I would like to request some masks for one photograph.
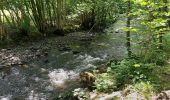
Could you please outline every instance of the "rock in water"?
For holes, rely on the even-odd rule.
[[[95,77],[92,73],[88,72],[81,72],[79,76],[80,77],[80,81],[83,87],[88,87],[86,88],[92,89],[93,84],[95,80]]]

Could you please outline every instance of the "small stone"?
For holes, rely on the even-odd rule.
[[[23,66],[21,67],[28,68],[28,65],[24,65],[26,64],[20,66]]]
[[[8,50],[7,49],[3,49],[0,51],[4,52]]]
[[[46,72],[46,69],[42,68],[41,67],[41,71],[42,73]]]
[[[119,33],[119,30],[116,30],[115,33]]]
[[[90,95],[90,99],[93,100],[97,97],[97,93],[91,92]]]
[[[41,80],[40,79],[39,77],[35,77],[35,81],[37,82]]]

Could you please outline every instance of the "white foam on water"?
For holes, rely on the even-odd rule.
[[[94,63],[98,61],[102,61],[104,60],[98,57],[93,57],[90,55],[86,54],[84,55],[85,56],[81,55],[78,57],[76,58],[79,60],[83,60],[81,61],[85,64]]]
[[[90,68],[94,68],[98,67],[92,64],[87,64],[85,65],[77,66],[75,70],[76,70],[77,74],[78,73],[82,71],[86,70]]]
[[[50,72],[49,73],[48,75],[50,79],[51,84],[56,87],[59,88],[57,87],[61,88],[64,88],[65,86],[66,81],[76,78],[77,75],[76,72],[71,70],[72,71],[67,71],[63,69],[56,69]]]
[[[11,100],[12,95],[7,95],[9,96],[0,96],[0,100]]]
[[[47,100],[46,96],[44,95],[46,94],[40,93],[35,93],[35,91],[33,89],[29,94],[28,98],[24,99],[27,100]]]

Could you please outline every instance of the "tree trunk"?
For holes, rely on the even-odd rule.
[[[159,49],[162,50],[163,48],[163,33],[161,31],[159,34]]]
[[[131,10],[131,2],[132,1],[128,0],[127,5],[128,9],[127,7],[127,21],[126,26],[127,24],[126,28],[127,26],[128,30],[126,33],[126,37],[127,43],[126,43],[128,55],[128,57],[131,57],[132,52],[131,49],[131,40],[130,29],[129,31],[131,23],[131,19],[129,15]]]
[[[164,7],[163,6],[163,10],[164,12],[168,12],[169,10],[167,5]],[[168,19],[167,22],[167,26],[170,27],[170,16],[168,16],[167,19]],[[168,0],[163,0],[164,4],[167,4],[169,3]]]
[[[1,41],[3,37],[2,28],[2,15],[0,10],[0,39]]]
[[[159,42],[159,49],[162,50],[163,50],[163,36],[164,32],[160,31],[158,34]],[[168,6],[166,5],[163,7],[159,9],[161,9],[161,13],[162,11],[164,14],[164,12],[168,13]],[[170,20],[168,20],[167,23],[167,25],[166,26],[162,26],[158,29],[161,29],[162,27],[162,29],[165,28],[169,27],[170,25]],[[165,15],[162,15],[164,16],[160,16],[164,19],[169,19],[170,18]],[[168,2],[167,0],[163,0],[163,3],[165,4],[169,3]]]

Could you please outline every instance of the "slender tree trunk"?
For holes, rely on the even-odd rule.
[[[132,52],[131,49],[131,39],[130,30],[128,30],[126,34],[126,38],[127,42],[126,43],[128,55],[128,57],[131,57]],[[126,25],[128,26],[125,26],[129,29],[130,29],[131,23],[131,19],[129,15],[131,10],[131,2],[132,1],[128,0],[127,5],[128,9],[127,7],[127,21]]]
[[[159,32],[159,49],[162,50],[163,50],[163,32]]]
[[[164,7],[163,6],[163,11],[168,12],[169,10],[167,5]],[[167,26],[170,27],[170,16],[168,16],[167,19],[168,19],[167,22]],[[169,2],[168,0],[163,0],[164,3],[166,4],[170,3]]]
[[[0,10],[0,40],[2,40],[3,36],[2,29],[3,31],[2,26],[2,15]]]
[[[36,28],[37,27],[40,33],[41,32],[45,37],[45,22],[46,24],[45,19],[45,15],[43,9],[44,11],[44,4],[42,3],[45,3],[41,0],[30,0],[30,5],[32,6],[30,6],[32,13],[35,23],[36,26],[37,24]]]
[[[162,50],[163,50],[163,36],[164,32],[160,31],[158,34],[159,42],[159,49]],[[160,8],[161,10],[161,12],[168,12],[168,6],[166,4],[169,2],[167,0],[163,0],[163,3],[166,5],[162,8]],[[164,28],[167,28],[168,27],[170,23],[168,19],[167,24],[166,26],[162,26],[158,29]],[[170,18],[165,15],[162,15],[164,16],[160,16],[164,19],[167,19]]]

